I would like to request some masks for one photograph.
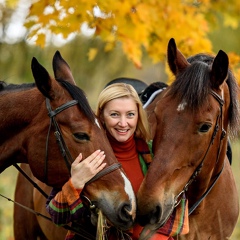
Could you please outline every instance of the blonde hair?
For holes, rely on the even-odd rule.
[[[98,103],[97,108],[96,115],[101,118],[102,117],[102,113],[106,104],[110,101],[114,99],[126,97],[134,100],[137,106],[138,110],[138,121],[135,133],[135,136],[144,139],[145,141],[149,141],[150,139],[150,132],[147,117],[147,115],[143,107],[139,97],[136,91],[131,85],[124,83],[115,83],[106,87],[100,94],[98,98]]]

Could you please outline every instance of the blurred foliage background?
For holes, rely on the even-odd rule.
[[[122,77],[138,78],[149,84],[156,81],[169,82],[169,76],[166,67],[166,56],[167,42],[173,36],[180,50],[187,56],[202,52],[215,54],[221,49],[229,54],[230,60],[230,66],[233,70],[239,84],[240,82],[239,60],[240,50],[239,40],[240,36],[239,18],[240,8],[240,3],[233,0],[226,1],[222,0],[187,0],[183,1],[177,0],[170,1],[164,0],[160,1],[156,0],[100,0],[96,1],[90,0],[55,1],[51,0],[40,1],[22,0],[0,0],[0,79],[9,83],[18,83],[33,82],[31,70],[31,60],[34,56],[52,74],[52,57],[57,49],[70,66],[77,84],[84,90],[93,109],[96,107],[96,98],[107,82],[115,78]],[[13,204],[0,197],[0,240],[8,240],[13,239],[12,221],[12,214]],[[0,175],[0,193],[13,198],[17,171],[11,166]],[[233,143],[233,169],[237,184],[240,189],[239,159],[240,155],[239,140],[235,139]],[[240,222],[238,222],[231,240],[240,240]]]

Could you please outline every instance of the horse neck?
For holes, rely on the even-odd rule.
[[[10,165],[5,161],[11,159],[14,161],[23,161],[19,158],[25,158],[20,153],[24,152],[22,149],[23,143],[26,137],[27,137],[25,129],[27,129],[35,117],[39,112],[42,103],[43,105],[44,98],[36,88],[26,90],[18,91],[11,91],[4,93],[0,95],[0,130],[1,134],[0,141],[0,171],[3,170],[6,165]]]
[[[0,118],[1,119],[0,126],[1,132],[9,129],[15,126],[20,128],[29,123],[39,111],[41,105],[44,99],[40,93],[41,92],[38,92],[36,88],[32,88],[34,89],[31,89],[19,91],[8,92],[0,95],[0,109],[1,107]]]

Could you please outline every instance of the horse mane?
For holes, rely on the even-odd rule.
[[[68,82],[63,80],[57,80],[69,93],[72,97],[74,99],[78,101],[78,105],[80,109],[86,117],[88,117],[93,123],[95,120],[95,115],[92,110],[90,106],[86,96],[83,90],[79,88],[79,87]]]
[[[169,93],[174,96],[178,98],[182,102],[187,102],[187,107],[193,111],[203,105],[207,98],[207,96],[211,90],[211,82],[209,81],[211,65],[213,63],[214,57],[210,55],[204,54],[197,54],[187,59],[191,65],[187,67],[185,71],[176,76],[176,80],[172,84]],[[228,71],[228,77],[226,81],[229,89],[230,95],[229,122],[230,129],[232,134],[235,135],[238,130],[240,121],[239,116],[239,107],[238,98],[239,88],[236,81],[234,76],[230,69]]]
[[[16,91],[14,90],[19,91],[29,89],[35,87],[36,85],[35,83],[31,83],[15,84],[7,84],[6,82],[2,81],[0,81],[0,92],[5,91]]]
[[[73,85],[70,83],[66,81],[62,80],[58,80],[58,81],[69,93],[72,97],[74,99],[78,101],[78,105],[80,109],[86,117],[90,119],[91,123],[95,121],[95,116],[92,110],[86,97],[84,92],[80,88],[75,85]],[[5,91],[21,91],[25,90],[30,89],[36,86],[36,84],[34,83],[14,84],[7,84],[6,82],[2,81],[0,81],[0,93],[4,92]]]

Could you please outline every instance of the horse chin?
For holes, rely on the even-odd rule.
[[[140,235],[139,240],[146,240],[151,238],[154,233],[166,223],[168,219],[171,214],[167,216],[168,217],[164,219],[159,221],[158,223],[149,224],[145,225]]]
[[[134,222],[135,216],[135,214],[131,213],[133,207],[132,207],[131,203],[127,202],[124,202],[115,207],[108,204],[108,203],[105,199],[101,199],[96,205],[97,208],[100,209],[106,220],[107,224],[109,224],[111,226],[116,226],[116,228],[117,228],[124,231],[127,230],[132,227]]]
[[[159,228],[155,225],[149,224],[145,226],[142,231],[139,237],[139,240],[145,240],[150,239],[157,230]]]
[[[155,224],[160,225],[162,224],[163,225],[171,215],[174,209],[174,205],[172,204],[167,204],[169,205],[162,206],[159,204],[157,204],[157,205],[151,208],[147,209],[147,211],[138,209],[137,214],[137,219],[140,224],[140,225],[144,226],[148,224],[155,225]]]
[[[96,226],[97,228],[98,224],[98,215],[94,212],[92,212],[91,215],[91,221],[92,225]],[[105,223],[107,227],[107,228],[114,227],[114,224],[106,218],[106,216],[104,216],[105,218]],[[119,229],[124,231],[129,229],[130,228],[125,226],[127,225],[124,225],[124,227],[116,227]],[[133,225],[133,221],[130,225],[132,226]]]

